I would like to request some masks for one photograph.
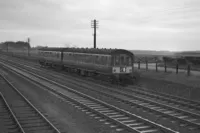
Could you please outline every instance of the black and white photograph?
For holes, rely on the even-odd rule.
[[[0,133],[200,133],[200,0],[0,0]]]

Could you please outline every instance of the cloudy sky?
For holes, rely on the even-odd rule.
[[[102,48],[120,48],[138,50],[138,49],[149,50],[169,50],[173,51],[190,50],[200,50],[200,0],[0,0],[0,42],[5,41],[26,41],[28,37],[30,37],[32,46],[42,45],[43,46],[60,46],[58,47],[66,46],[89,47],[93,47],[93,30],[91,27],[91,20],[96,18],[99,22],[99,27],[97,31],[97,47]]]

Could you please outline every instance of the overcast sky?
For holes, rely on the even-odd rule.
[[[200,0],[0,0],[0,42],[5,41],[26,41],[28,36],[30,37],[32,46],[42,45],[43,46],[66,46],[89,47],[93,47],[93,30],[91,27],[91,20],[96,18],[99,22],[99,28],[97,31],[97,47],[104,48],[120,48],[136,50],[140,49],[145,50],[170,50],[174,51],[187,50],[200,50]]]

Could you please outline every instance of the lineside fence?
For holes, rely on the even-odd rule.
[[[177,64],[173,64],[164,62],[157,62],[151,63],[153,62],[149,63],[148,61],[144,62],[139,61],[134,63],[134,68],[137,70],[156,71],[154,72],[165,72],[165,73],[169,72],[178,74],[179,73],[186,73],[187,76],[189,76],[192,74],[190,73],[195,74],[196,74],[200,75],[200,71],[193,69],[192,65],[190,64],[184,64],[184,65],[176,63]]]

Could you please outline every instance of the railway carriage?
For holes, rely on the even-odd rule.
[[[62,49],[60,48],[50,48],[46,49],[48,48],[42,48],[44,49],[39,49],[38,51],[39,59],[39,63],[44,66],[56,67],[61,66],[62,66],[62,58],[61,60],[62,53]]]
[[[75,72],[81,75],[97,77],[105,80],[109,80],[114,83],[121,83],[125,84],[129,83],[133,83],[133,81],[137,80],[138,76],[133,71],[133,67],[134,57],[133,53],[130,52],[126,50],[120,49],[96,49],[90,48],[92,49],[74,48],[43,48],[39,49],[39,51],[40,56],[39,63],[44,66],[48,66],[60,68],[64,69],[69,72]]]

